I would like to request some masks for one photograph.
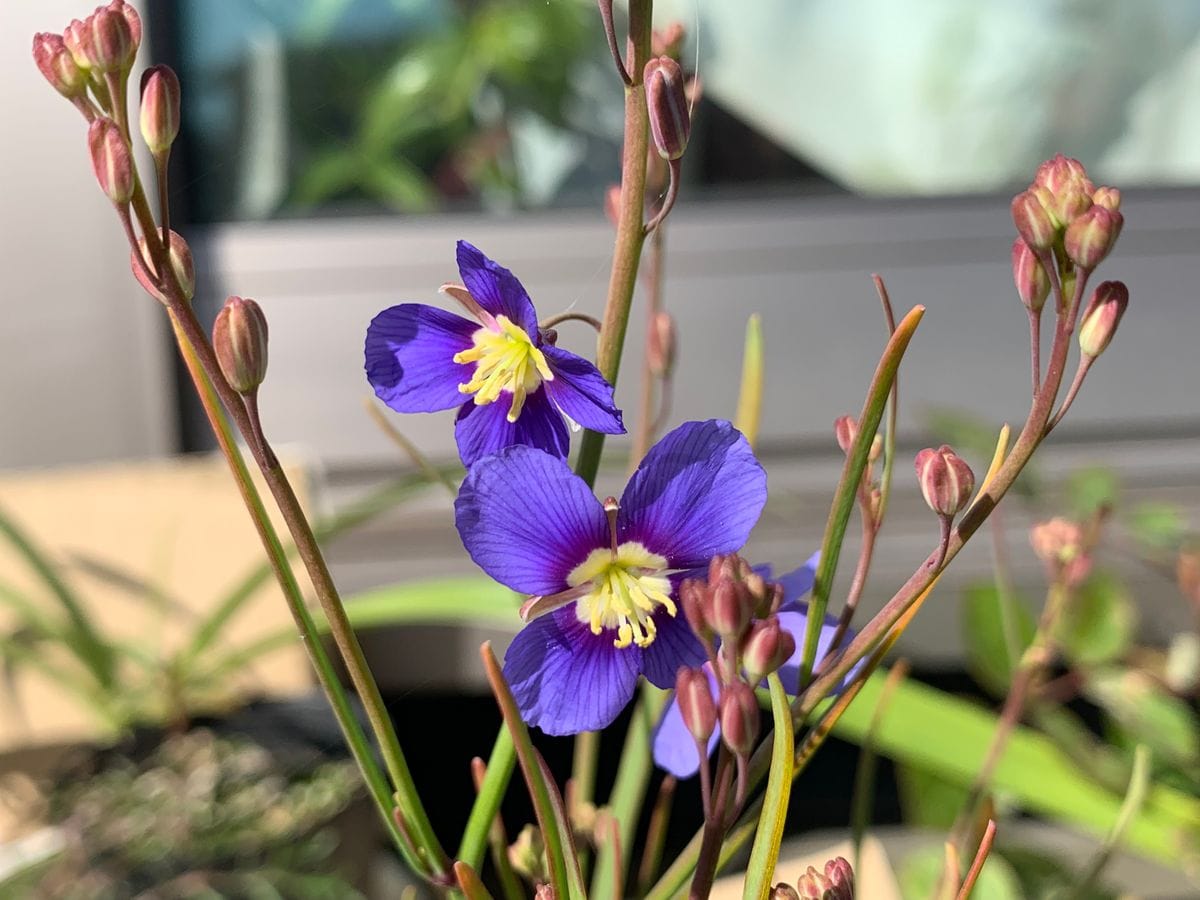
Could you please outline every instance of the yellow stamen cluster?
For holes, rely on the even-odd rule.
[[[458,363],[478,363],[470,381],[459,385],[459,392],[473,394],[475,405],[483,405],[496,401],[504,391],[511,393],[512,398],[507,418],[509,422],[517,422],[528,393],[537,389],[541,382],[553,380],[553,375],[541,350],[536,347],[527,333],[504,316],[495,316],[496,329],[486,325],[475,332],[472,338],[473,346],[454,355],[453,360]]]
[[[623,648],[634,644],[644,648],[654,641],[657,629],[651,614],[662,606],[671,617],[676,616],[676,606],[669,596],[671,588],[669,580],[663,573],[667,567],[667,558],[651,552],[639,542],[624,542],[614,550],[606,548],[595,550],[568,574],[567,583],[571,588],[590,583],[591,590],[577,601],[576,612],[580,621],[588,624],[593,634],[599,634],[606,629],[617,629],[614,647]]]

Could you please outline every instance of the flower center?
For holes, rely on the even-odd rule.
[[[671,586],[668,578],[660,573],[667,569],[666,557],[650,552],[640,542],[621,543],[615,550],[606,548],[593,550],[588,557],[568,574],[567,583],[571,588],[590,584],[590,590],[577,601],[576,613],[579,620],[589,625],[592,633],[598,635],[605,629],[617,629],[614,646],[621,648],[634,644],[644,648],[654,641],[657,630],[652,615],[658,607],[663,607],[670,616],[676,616],[676,606],[670,597]]]
[[[527,333],[504,316],[495,316],[496,329],[486,325],[472,335],[473,347],[453,355],[453,361],[457,363],[478,363],[470,380],[459,385],[459,392],[473,394],[475,405],[485,405],[498,399],[503,391],[513,395],[507,417],[509,423],[517,421],[528,393],[537,389],[541,382],[553,380],[553,375],[541,350],[536,347]]]

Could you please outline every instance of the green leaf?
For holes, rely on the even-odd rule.
[[[1146,503],[1138,506],[1131,511],[1126,524],[1136,540],[1150,549],[1159,550],[1174,550],[1183,540],[1187,532],[1187,523],[1181,511],[1177,506],[1166,503]]]
[[[416,167],[403,158],[394,156],[384,160],[370,160],[361,176],[363,185],[379,200],[390,205],[399,211],[408,213],[431,211],[437,204],[437,195],[430,180]]]
[[[916,766],[900,765],[896,769],[897,779],[904,821],[909,825],[948,830],[954,825],[959,812],[967,802],[969,791],[961,785],[947,780],[937,774]]]
[[[348,617],[355,630],[403,624],[475,624],[516,631],[520,628],[519,598],[510,590],[484,577],[468,576],[456,578],[411,582],[383,587],[348,598],[345,604]],[[327,623],[319,611],[313,611],[320,631],[328,630]]]
[[[993,583],[980,583],[967,588],[963,596],[963,624],[968,666],[973,677],[991,693],[1000,696],[1006,693],[1012,679],[1013,661],[1005,634],[1005,616],[1010,616],[1016,646],[1011,648],[1017,660],[1032,641],[1036,626],[1027,602],[1018,595],[1004,597]]]
[[[970,702],[909,679],[897,686],[888,715],[873,737],[878,751],[901,763],[920,767],[956,784],[970,786],[991,742],[998,722],[995,715]],[[1027,811],[1070,824],[1097,836],[1105,835],[1119,815],[1122,795],[1096,783],[1070,755],[1060,750],[1050,739],[1024,726],[1015,727],[993,777],[993,788],[1011,795]],[[1186,864],[1177,849],[1181,842],[1200,840],[1200,800],[1159,785],[1152,788],[1146,804],[1126,833],[1130,845],[1149,856],[1176,867]],[[883,688],[884,673],[876,672],[836,724],[834,734],[860,742],[870,727],[872,712]]]
[[[1136,627],[1136,608],[1123,583],[1110,573],[1097,571],[1093,573],[1069,600],[1055,629],[1055,636],[1068,659],[1079,665],[1092,666],[1116,660],[1125,654],[1133,640]]]
[[[1138,670],[1107,669],[1091,673],[1082,691],[1086,697],[1105,709],[1133,741],[1147,744],[1158,756],[1180,765],[1193,766],[1200,762],[1200,722],[1186,702],[1166,692],[1147,676]]]
[[[1066,486],[1067,495],[1073,516],[1080,520],[1089,519],[1101,509],[1114,507],[1119,493],[1119,483],[1114,473],[1109,469],[1101,467],[1091,467],[1075,471],[1069,476]]]
[[[744,435],[752,447],[756,445],[760,423],[764,388],[764,352],[761,316],[754,314],[747,319],[739,395],[734,423],[736,428]]]
[[[909,854],[905,859],[898,872],[902,896],[907,900],[925,900],[934,896],[944,868],[945,854],[943,846],[939,844],[926,847]],[[987,859],[971,894],[971,900],[1024,900],[1019,880],[1011,865],[993,852]]]
[[[773,741],[771,761],[763,807],[760,814],[758,828],[752,848],[743,893],[744,900],[766,900],[771,890],[790,797],[794,757],[794,734],[788,698],[778,674],[772,673],[768,678],[773,718]]]

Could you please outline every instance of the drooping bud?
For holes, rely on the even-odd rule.
[[[252,300],[231,295],[217,316],[213,328],[213,346],[222,372],[231,387],[241,395],[253,394],[265,378],[267,366],[268,332],[266,319],[259,305]]]
[[[731,752],[739,756],[747,756],[753,751],[759,728],[759,711],[754,692],[748,685],[740,681],[735,681],[723,686],[720,701],[719,711],[722,740]]]
[[[1064,236],[1064,248],[1068,257],[1082,269],[1093,270],[1109,254],[1119,235],[1123,224],[1122,213],[1099,206],[1093,206],[1078,217],[1068,226]]]
[[[826,862],[824,869],[824,875],[829,881],[833,890],[835,900],[854,900],[855,894],[853,869],[848,861],[841,856]]]
[[[1079,342],[1082,354],[1092,358],[1099,356],[1108,346],[1114,335],[1127,307],[1129,299],[1128,288],[1120,281],[1106,281],[1097,286],[1079,328]]]
[[[94,67],[93,36],[90,21],[72,20],[65,29],[63,36],[64,44],[78,68],[86,72]]]
[[[673,369],[676,350],[676,333],[674,319],[669,313],[660,311],[656,314],[651,322],[647,340],[647,363],[652,374],[659,378],[668,378]]]
[[[185,298],[190,301],[194,295],[195,279],[193,258],[188,244],[178,233],[171,231],[170,236],[169,256],[174,273]],[[153,283],[147,280],[146,272],[131,249],[131,268],[138,282],[148,293],[165,303],[166,298]],[[141,257],[150,272],[154,272],[154,264],[149,255],[146,240],[143,236],[138,240]]]
[[[853,416],[845,415],[835,420],[834,425],[835,437],[839,446],[845,454],[849,452],[858,434],[858,422]],[[882,439],[880,435],[876,434],[873,439],[868,454],[868,461],[873,462],[878,459],[882,451]]]
[[[705,744],[716,728],[717,710],[709,678],[703,670],[681,667],[677,675],[676,686],[676,698],[684,724],[695,740]]]
[[[656,149],[662,158],[670,160],[679,159],[683,154],[689,141],[691,122],[684,87],[684,77],[678,63],[668,57],[662,56],[648,60],[644,70],[644,81],[651,132]]]
[[[163,155],[169,151],[178,134],[180,126],[180,84],[176,73],[167,65],[156,65],[144,71],[141,79],[140,128],[144,140],[153,155]]]
[[[1050,288],[1049,279],[1045,269],[1036,254],[1022,238],[1018,237],[1013,244],[1011,258],[1014,282],[1021,300],[1027,309],[1036,314],[1042,309]]]
[[[1083,527],[1065,518],[1057,517],[1033,526],[1030,532],[1030,542],[1036,556],[1045,563],[1051,578],[1063,580],[1067,584],[1078,584],[1086,577],[1091,567],[1091,560],[1086,552]]]
[[[121,10],[109,7],[103,7],[96,10],[87,21],[92,33],[92,41],[90,49],[93,67],[101,73],[126,71],[131,67],[137,49],[128,20]]]
[[[1057,226],[1035,191],[1027,190],[1014,197],[1011,206],[1012,217],[1018,233],[1027,245],[1035,250],[1045,250],[1053,245],[1057,232]]]
[[[1107,186],[1103,186],[1098,188],[1093,194],[1092,199],[1093,204],[1110,210],[1115,212],[1119,210],[1121,201],[1121,193],[1118,189]]]
[[[782,628],[777,617],[772,617],[753,623],[743,643],[743,666],[751,683],[758,684],[770,674],[778,670],[792,655],[796,650],[795,640],[791,634]]]
[[[922,494],[927,504],[934,512],[943,517],[952,517],[966,507],[970,500],[975,484],[974,475],[967,463],[947,444],[936,449],[926,448],[916,455],[915,465]]]
[[[72,99],[82,96],[85,92],[87,83],[86,75],[75,62],[61,35],[49,33],[37,33],[33,40],[33,57],[37,66],[49,83],[63,96]]]
[[[133,193],[133,164],[131,152],[115,122],[107,117],[98,117],[89,125],[88,142],[94,172],[103,191],[115,204],[124,205],[128,203]]]

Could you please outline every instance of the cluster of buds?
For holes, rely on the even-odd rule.
[[[1067,260],[1081,269],[1091,271],[1109,254],[1123,226],[1119,191],[1109,187],[1095,188],[1081,163],[1060,154],[1040,166],[1029,188],[1015,197],[1012,203],[1013,218],[1022,240],[1034,251],[1061,250]]]
[[[859,502],[864,516],[878,525],[881,501],[881,489],[873,468],[882,454],[883,443],[880,434],[875,434],[868,452],[867,461],[859,487]],[[849,454],[858,434],[858,419],[849,415],[843,415],[834,421],[834,432],[838,445],[844,453]]]
[[[811,865],[798,879],[795,887],[782,882],[774,886],[771,893],[771,900],[854,900],[855,895],[854,878],[852,867],[846,859],[839,857],[826,862],[823,873]]]
[[[778,670],[796,651],[795,639],[781,626],[777,614],[783,599],[783,587],[765,580],[736,554],[713,557],[706,579],[687,579],[680,585],[680,603],[689,624],[704,646],[709,657],[708,668],[681,668],[677,677],[677,696],[683,721],[696,741],[702,760],[707,757],[706,744],[719,724],[722,742],[735,756],[744,760],[752,752],[759,733],[759,706],[753,690],[770,674]]]
[[[1050,581],[1069,587],[1079,586],[1088,575],[1092,566],[1092,556],[1086,531],[1082,525],[1064,518],[1058,517],[1035,525],[1030,532],[1030,542],[1035,554],[1045,565]]]
[[[106,103],[110,90],[109,75],[128,76],[142,38],[142,25],[136,10],[123,0],[113,0],[109,4],[99,7],[84,20],[73,20],[61,34],[47,33],[36,34],[33,41],[33,58],[49,83],[62,95],[73,101],[84,101],[89,87]]]

